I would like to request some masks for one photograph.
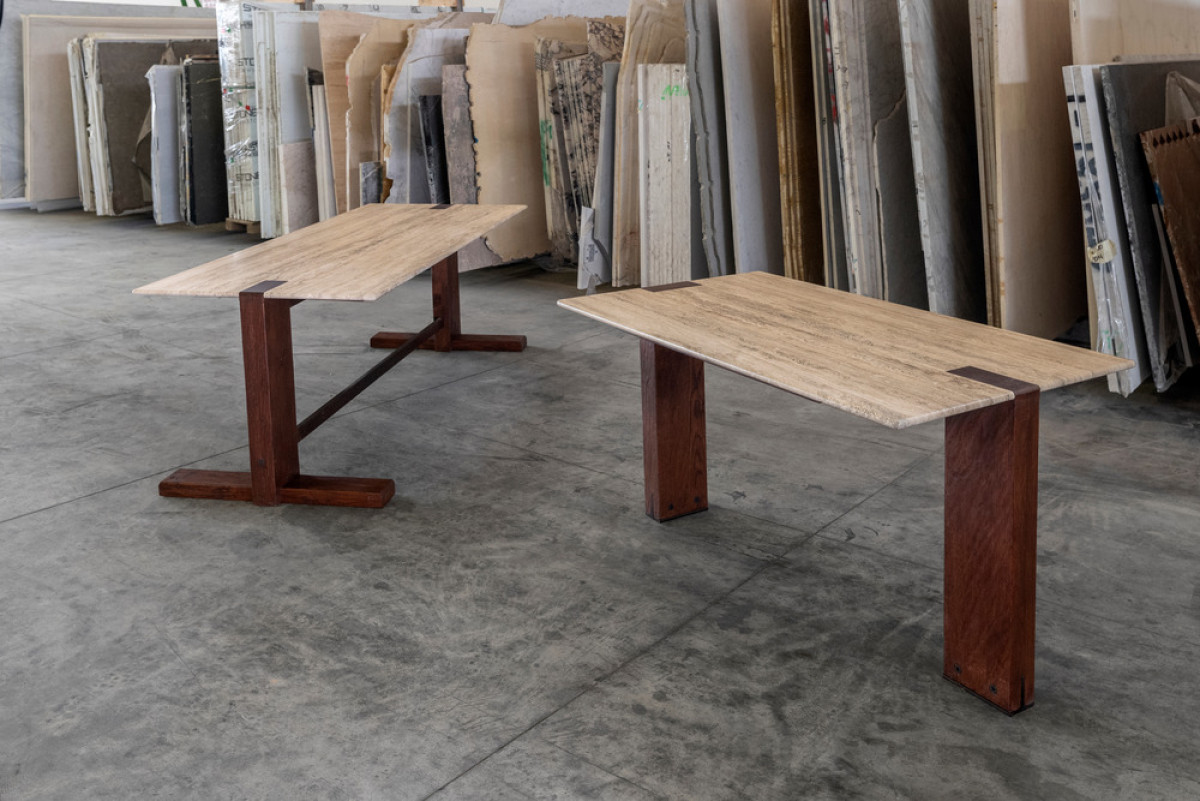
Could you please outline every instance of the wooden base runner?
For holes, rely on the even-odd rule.
[[[386,479],[360,479],[296,475],[277,490],[277,503],[260,505],[297,504],[324,505],[363,508],[382,508],[391,500],[395,490],[394,481]],[[179,470],[160,484],[160,494],[165,497],[224,500],[254,502],[252,474],[246,472]]]
[[[433,267],[435,320],[423,332],[404,336],[389,357],[297,425],[290,309],[301,301],[267,298],[265,294],[283,283],[269,280],[244,291],[239,295],[246,388],[250,459],[250,472],[179,470],[160,483],[159,492],[163,497],[248,501],[257,505],[304,504],[368,508],[383,508],[394,495],[395,485],[391,479],[323,477],[302,475],[299,464],[299,442],[419,346],[429,344],[437,350],[523,350],[525,337],[492,337],[500,347],[454,347],[458,341],[478,344],[479,337],[463,337],[459,332],[459,310],[457,256],[452,256]]]

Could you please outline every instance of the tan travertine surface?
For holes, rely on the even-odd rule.
[[[894,428],[903,428],[1004,402],[1014,397],[1011,392],[947,373],[951,370],[971,366],[1028,382],[1049,390],[1130,368],[1128,360],[763,273],[751,273],[701,280],[697,286],[654,292],[641,289],[563,300],[558,305],[704,361]]]
[[[264,281],[283,281],[283,285],[264,293],[267,298],[373,301],[484,235],[525,208],[519,205],[461,205],[438,208],[428,205],[372,204],[248,249],[177,274],[135,290],[137,294],[231,297]]]

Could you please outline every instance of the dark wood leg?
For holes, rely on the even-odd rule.
[[[262,291],[251,290],[240,294],[242,334],[251,470],[252,501],[257,505],[270,506],[279,505],[279,490],[299,473],[299,442],[296,424],[294,373],[290,312],[293,301],[266,299]]]
[[[1034,669],[1039,402],[1039,387],[967,367],[958,374],[1014,391],[1014,401],[959,415],[946,421],[945,500],[945,553],[944,676],[1012,715],[1032,705],[1034,698]]]
[[[525,349],[527,342],[525,336],[463,334],[461,328],[461,312],[459,292],[459,278],[458,255],[454,254],[433,267],[431,271],[433,287],[433,307],[434,317],[442,322],[442,326],[435,338],[420,345],[421,349],[433,350],[441,352],[462,351],[491,352],[519,352]],[[415,334],[409,333],[380,332],[370,339],[371,348],[392,349],[403,347]]]
[[[249,501],[261,506],[274,506],[287,503],[382,508],[394,494],[394,481],[383,479],[363,479],[304,476],[299,473],[299,435],[296,415],[290,309],[299,301],[268,299],[263,293],[279,284],[270,281],[245,291],[240,296],[251,472],[180,470],[159,484],[160,495],[167,497]]]
[[[646,515],[661,522],[708,509],[706,445],[704,363],[698,359],[668,349],[648,340],[641,340],[641,349]]]
[[[439,352],[449,352],[453,350],[453,340],[462,337],[458,257],[455,255],[435,265],[432,269],[433,310],[435,319],[441,320],[442,324],[432,344],[433,349]]]

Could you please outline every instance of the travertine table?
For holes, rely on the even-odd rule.
[[[521,211],[524,206],[435,206],[373,204],[137,289],[142,294],[239,298],[246,384],[250,458],[250,472],[179,470],[159,484],[161,496],[249,501],[259,505],[291,503],[380,508],[394,495],[395,485],[391,479],[317,477],[300,474],[298,443],[418,347],[440,351],[521,351],[527,344],[523,336],[471,335],[461,333],[457,251]],[[381,333],[372,338],[371,346],[394,350],[383,361],[299,424],[296,417],[290,308],[305,300],[373,301],[432,267],[433,321],[418,333]]]
[[[1038,411],[1040,392],[1129,369],[1131,361],[762,273],[752,273],[559,301],[561,306],[641,337],[646,510],[660,522],[707,509],[704,362],[897,429],[946,418],[944,674],[950,679],[1012,714],[1033,702],[1036,554]]]

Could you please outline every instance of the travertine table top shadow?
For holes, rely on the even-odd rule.
[[[428,205],[372,204],[139,288],[136,294],[218,297],[237,297],[242,291],[268,280],[284,283],[264,293],[267,299],[373,301],[453,254],[525,209],[519,205],[458,205],[441,208]]]
[[[968,366],[1017,379],[1050,390],[1130,368],[1131,362],[1104,354],[763,273],[750,273],[702,280],[670,288],[641,289],[562,300],[563,307],[712,364],[899,430],[1012,400],[1012,391],[949,373]]]

